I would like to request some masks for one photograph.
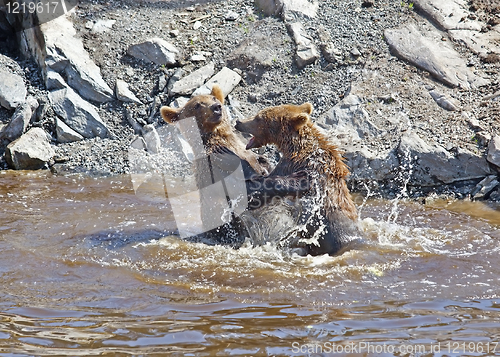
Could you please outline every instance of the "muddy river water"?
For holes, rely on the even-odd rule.
[[[101,178],[51,176],[48,172],[0,172],[0,355],[55,356],[141,355],[216,356],[302,355],[405,356],[500,355],[500,208],[475,202],[439,201],[421,203],[357,198],[361,224],[366,236],[366,243],[339,256],[300,257],[267,245],[259,247],[244,246],[239,249],[186,242],[167,233],[176,227],[168,201],[135,195],[129,176]]]

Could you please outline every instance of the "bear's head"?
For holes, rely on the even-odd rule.
[[[282,140],[289,140],[298,135],[301,128],[307,125],[312,125],[310,118],[313,108],[310,103],[305,103],[301,105],[293,105],[289,104],[266,108],[257,113],[254,117],[243,121],[238,121],[236,125],[236,130],[253,135],[245,149],[257,148],[269,144],[275,144],[280,146]]]
[[[162,106],[160,109],[161,117],[168,123],[173,123],[186,118],[194,117],[202,134],[213,133],[217,128],[224,124],[229,125],[227,114],[223,108],[224,100],[224,96],[219,86],[214,85],[210,95],[199,95],[190,99],[183,108],[173,108],[166,106]]]

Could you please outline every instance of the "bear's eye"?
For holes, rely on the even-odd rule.
[[[200,104],[202,103],[196,103],[195,105],[195,109],[200,109],[202,105]]]

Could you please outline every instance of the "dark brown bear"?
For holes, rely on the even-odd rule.
[[[236,247],[249,235],[239,215],[247,208],[239,206],[221,221],[221,216],[228,212],[217,211],[217,207],[222,207],[226,204],[233,205],[234,199],[230,193],[242,187],[244,191],[251,188],[246,179],[252,178],[252,183],[258,183],[268,172],[267,162],[263,158],[251,151],[246,149],[244,144],[231,125],[224,107],[224,97],[220,88],[215,84],[210,95],[199,95],[190,99],[183,108],[178,109],[165,106],[160,108],[161,117],[168,123],[178,123],[182,132],[192,147],[195,153],[194,172],[200,196],[201,219],[204,233],[193,238],[192,240],[218,244],[229,244]],[[280,194],[284,195],[288,194],[286,185],[267,185],[272,188],[264,193],[274,195]],[[226,202],[221,202],[221,195],[215,194],[213,188],[215,183],[222,183],[225,195],[222,199]],[[239,182],[232,174],[238,170],[240,164],[244,175]],[[183,126],[182,122],[195,123],[196,128]],[[273,186],[279,186],[280,190],[274,190]],[[259,185],[259,189],[263,190],[264,185]],[[278,176],[273,180],[281,180]]]
[[[300,248],[300,253],[315,255],[337,253],[350,241],[359,236],[357,225],[357,212],[346,184],[345,179],[349,172],[341,154],[337,149],[311,120],[310,115],[313,109],[310,103],[299,105],[284,105],[267,108],[261,111],[254,117],[243,122],[237,122],[236,129],[253,135],[245,148],[250,149],[269,144],[275,144],[282,155],[281,159],[269,177],[279,176],[286,177],[300,171],[307,173],[309,184],[308,192],[299,201],[301,208],[299,227],[289,238],[288,244],[292,247]]]

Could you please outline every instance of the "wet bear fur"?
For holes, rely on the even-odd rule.
[[[289,246],[297,249],[297,253],[315,255],[328,254],[332,255],[338,253],[352,240],[358,240],[360,234],[357,224],[357,211],[345,181],[349,171],[339,150],[328,139],[319,127],[312,122],[310,116],[314,107],[309,103],[298,105],[283,105],[264,109],[250,119],[236,122],[236,130],[253,135],[245,148],[249,149],[256,148],[269,144],[274,144],[282,155],[280,161],[268,177],[278,176],[286,177],[297,172],[306,172],[308,183],[307,191],[298,201],[300,211],[297,229],[286,239]],[[254,206],[258,207],[266,204],[260,196]]]
[[[245,178],[262,176],[268,174],[268,165],[266,160],[250,150],[246,150],[245,145],[231,125],[224,106],[224,96],[220,87],[214,85],[210,95],[199,95],[192,98],[181,108],[173,108],[166,106],[160,108],[161,117],[168,123],[172,124],[187,118],[195,118],[206,154],[204,157],[208,158],[208,166],[205,160],[195,160],[194,172],[198,188],[206,187],[212,183],[215,176],[229,174],[241,163]],[[204,242],[210,244],[228,244],[238,248],[248,234],[241,218],[232,213],[230,220],[223,225],[206,231],[202,234],[195,236],[191,240]],[[210,207],[214,205],[210,197],[200,197],[202,223],[210,221]]]

